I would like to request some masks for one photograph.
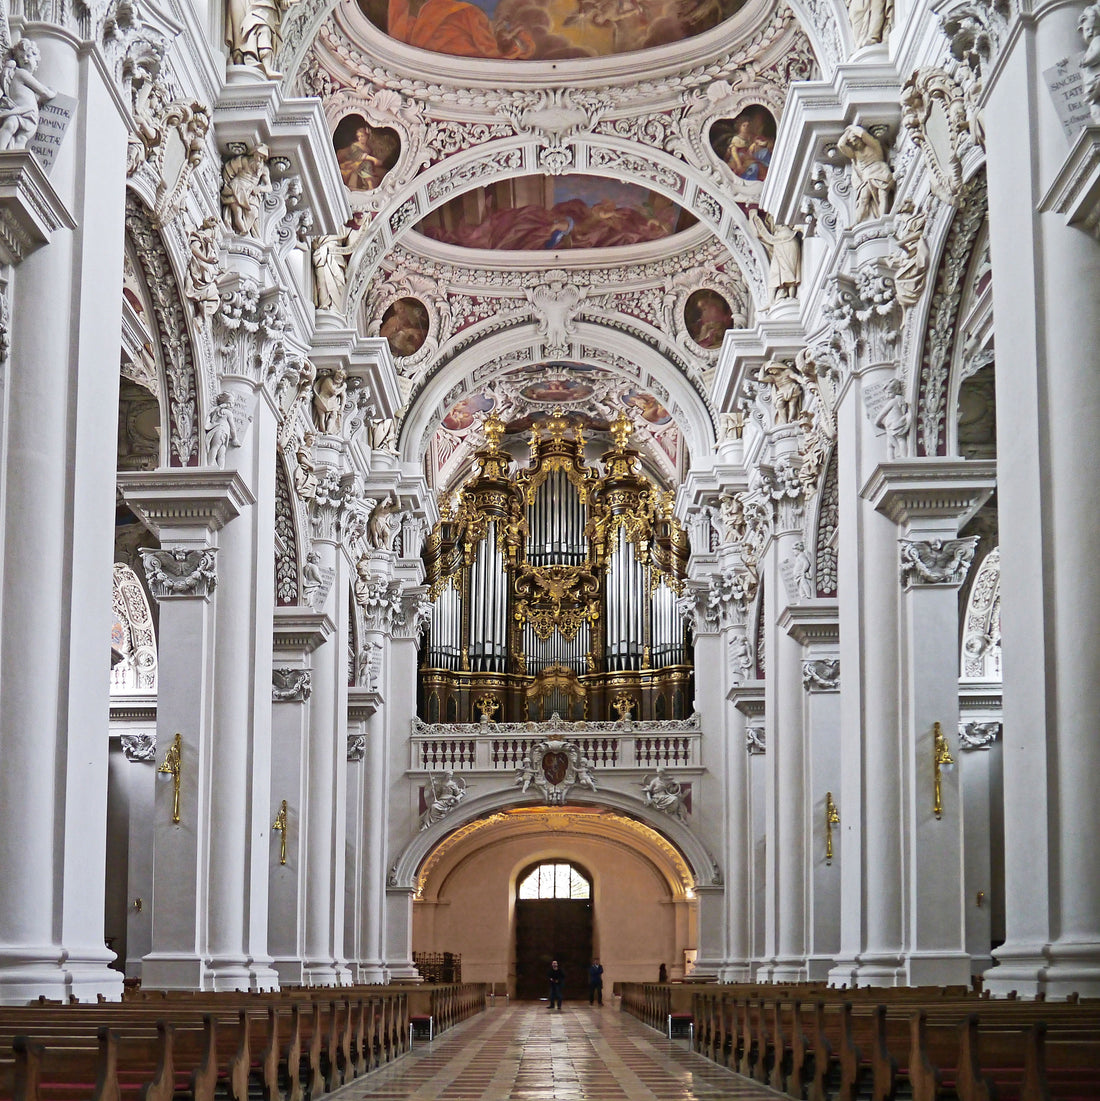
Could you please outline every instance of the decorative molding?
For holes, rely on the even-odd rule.
[[[594,793],[598,791],[591,771],[594,764],[583,756],[581,749],[575,742],[557,739],[548,739],[537,742],[530,747],[516,776],[516,781],[525,795],[532,784],[542,793],[548,805],[559,806],[564,805],[571,789],[578,785]]]
[[[272,673],[272,702],[305,702],[310,698],[312,691],[312,673],[310,669],[292,668],[273,668]]]
[[[962,751],[989,750],[1002,733],[1002,723],[998,721],[988,721],[984,722],[960,722],[958,728],[959,746]]]
[[[1094,122],[1078,134],[1066,159],[1041,201],[1038,208],[1041,213],[1054,212],[1063,214],[1067,224],[1085,231],[1100,239],[1100,123]]]
[[[751,756],[766,754],[765,728],[760,726],[747,726],[745,729],[745,746],[747,753]]]
[[[909,586],[959,586],[964,582],[978,542],[978,536],[960,539],[900,540],[900,574],[902,583]]]
[[[840,687],[840,659],[817,659],[802,661],[802,679],[804,688],[809,692],[838,691]]]
[[[77,224],[50,183],[34,154],[27,150],[0,150],[0,265],[16,265],[48,242],[58,229],[75,229]]]
[[[120,735],[122,748],[128,761],[145,763],[155,761],[157,740],[155,733],[124,734]]]
[[[347,736],[347,760],[350,762],[360,762],[365,758],[366,744],[366,735],[349,733]]]
[[[158,601],[179,598],[208,598],[212,596],[217,583],[216,566],[217,548],[164,547],[160,549],[139,548],[150,592]]]

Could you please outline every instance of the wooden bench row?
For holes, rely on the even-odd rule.
[[[693,1000],[697,1050],[717,1062],[797,1099],[853,1101],[857,1097],[891,1101],[900,1096],[926,1101],[1094,1101],[1100,1098],[1100,1005],[985,1000],[945,991],[897,990],[838,991],[809,988],[782,992],[750,988],[696,988]]]
[[[471,983],[457,988],[369,987],[283,991],[275,994],[181,994],[94,1005],[38,1006],[0,1009],[0,1101],[230,1101],[310,1101],[397,1058],[408,1049],[409,995],[437,1005],[442,1029],[485,1006],[484,988]]]

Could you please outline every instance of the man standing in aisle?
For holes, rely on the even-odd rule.
[[[597,1002],[602,1008],[603,1002],[603,968],[598,958],[594,958],[589,968],[588,975],[590,1005]]]
[[[562,993],[564,981],[564,974],[557,960],[552,960],[548,978],[550,989],[550,1002],[549,1007],[552,1011],[556,1000],[560,1012],[562,1007]]]

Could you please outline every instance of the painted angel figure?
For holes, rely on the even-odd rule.
[[[39,52],[35,42],[22,38],[10,51],[0,75],[0,150],[24,150],[38,131],[41,105],[58,94],[35,77],[39,62]]]

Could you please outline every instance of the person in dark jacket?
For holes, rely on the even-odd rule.
[[[598,958],[594,958],[588,970],[589,997],[590,1005],[598,1002],[601,1007],[603,1003],[603,968]]]
[[[550,989],[550,1003],[549,1007],[552,1011],[556,1000],[560,1012],[562,1007],[562,993],[564,981],[564,974],[557,960],[552,960],[548,978]]]

